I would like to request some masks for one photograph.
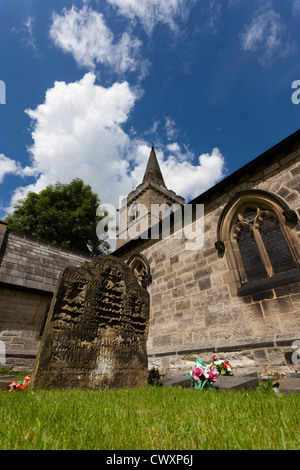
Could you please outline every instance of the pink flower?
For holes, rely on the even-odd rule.
[[[194,374],[199,378],[202,374],[203,372],[201,368],[194,368],[193,370],[193,374]]]
[[[209,372],[209,377],[208,377],[211,382],[216,382],[216,378],[214,374],[212,373],[214,372]]]

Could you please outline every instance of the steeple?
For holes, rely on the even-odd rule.
[[[158,223],[162,218],[166,217],[166,213],[177,210],[178,206],[183,206],[185,202],[184,198],[178,195],[173,191],[167,188],[152,144],[151,152],[148,161],[143,180],[122,202],[120,209],[120,215],[119,232],[116,245],[117,249],[129,241],[137,238],[142,234],[147,232],[150,227]]]
[[[154,146],[152,145],[151,151],[143,179],[143,183],[144,183],[149,180],[153,180],[156,182],[165,186],[165,184],[159,165],[154,149]]]

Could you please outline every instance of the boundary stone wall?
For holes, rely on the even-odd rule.
[[[0,340],[4,341],[6,350],[6,360],[4,366],[14,370],[31,370],[33,366],[41,339],[43,330],[53,294],[59,274],[68,266],[79,266],[91,258],[80,254],[58,248],[52,245],[28,238],[9,231],[5,222],[0,221]]]

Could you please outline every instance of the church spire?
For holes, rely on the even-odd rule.
[[[145,172],[143,180],[143,183],[148,180],[151,179],[158,183],[163,185],[164,186],[166,185],[165,184],[159,165],[157,158],[155,153],[153,143],[152,145],[151,152],[149,158],[147,166]]]
[[[155,152],[153,144],[151,150],[144,176],[142,183],[137,186],[135,190],[131,191],[120,208],[120,231],[117,238],[117,249],[132,240],[132,234],[141,234],[146,233],[150,227],[158,223],[165,215],[166,206],[173,210],[175,204],[182,206],[185,204],[185,199],[166,187],[160,168]],[[159,207],[158,214],[154,211]]]

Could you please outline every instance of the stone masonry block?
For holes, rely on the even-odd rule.
[[[265,350],[254,350],[253,352],[255,363],[260,366],[268,366],[269,362],[268,363],[268,358]]]
[[[187,310],[191,308],[191,303],[189,299],[185,299],[187,300],[181,300],[176,302],[176,312],[182,311],[183,310]]]
[[[178,287],[172,290],[172,296],[175,297],[173,298],[184,297],[185,292],[185,288],[183,287]]]
[[[164,335],[160,336],[153,338],[153,347],[160,347],[167,346],[171,344],[171,335]]]
[[[204,291],[210,289],[211,287],[211,282],[210,278],[205,278],[207,279],[203,279],[198,283],[200,291]]]
[[[293,304],[289,297],[282,297],[282,298],[271,300],[266,300],[262,302],[262,307],[265,315],[272,315],[276,314],[283,315],[292,311],[293,309]]]
[[[197,280],[202,278],[206,278],[212,273],[212,269],[211,267],[207,267],[203,269],[200,269],[194,272],[194,279]]]
[[[277,348],[273,348],[269,350],[267,350],[267,354],[269,362],[271,366],[284,366],[286,365],[285,362],[283,351]]]

